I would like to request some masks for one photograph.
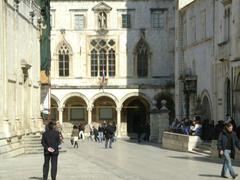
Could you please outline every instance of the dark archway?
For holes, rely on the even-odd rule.
[[[211,113],[211,107],[210,102],[207,96],[204,96],[202,102],[202,118],[205,119],[211,120],[212,119],[211,116],[212,118]]]
[[[122,117],[123,115],[124,119],[124,120],[127,124],[127,135],[130,137],[135,137],[137,132],[139,131],[143,131],[146,124],[147,123],[149,123],[149,114],[150,116],[149,109],[149,104],[146,100],[141,97],[132,97],[128,99],[123,103]]]

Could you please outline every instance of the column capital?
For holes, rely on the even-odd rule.
[[[60,107],[56,109],[60,112],[63,112],[64,108],[62,107]]]
[[[116,106],[116,111],[117,111],[121,112],[122,108],[122,106],[118,106],[117,108]]]
[[[87,107],[87,111],[92,111],[93,108],[91,107]]]

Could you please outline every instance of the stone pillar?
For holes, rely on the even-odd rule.
[[[121,107],[117,107],[116,109],[117,113],[117,137],[121,137],[121,110],[122,108]]]
[[[159,132],[159,122],[160,116],[160,112],[155,106],[155,108],[151,110],[150,115],[150,141],[155,142],[159,141],[158,140]]]
[[[92,122],[92,108],[87,108],[88,114],[88,124],[91,124]]]
[[[162,107],[160,110],[159,128],[159,132],[158,141],[160,143],[162,143],[163,132],[169,128],[169,111],[166,106],[166,100],[163,100],[161,101]]]
[[[62,126],[63,124],[63,108],[58,108],[59,116],[59,122]]]

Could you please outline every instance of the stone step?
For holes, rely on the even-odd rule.
[[[43,154],[44,151],[43,148],[31,149],[25,148],[25,154]],[[67,152],[67,149],[62,148],[58,151],[61,153]]]
[[[199,149],[201,148],[196,147],[194,148],[193,148],[191,152],[194,153],[198,153],[196,154],[207,156],[211,156],[211,151],[209,150]]]

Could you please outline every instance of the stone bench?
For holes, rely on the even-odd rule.
[[[202,142],[200,138],[201,137],[196,136],[192,136],[181,134],[169,132],[164,132],[163,134],[162,143],[162,147],[168,149],[179,151],[183,152],[192,151],[192,149],[196,147],[196,146]]]

